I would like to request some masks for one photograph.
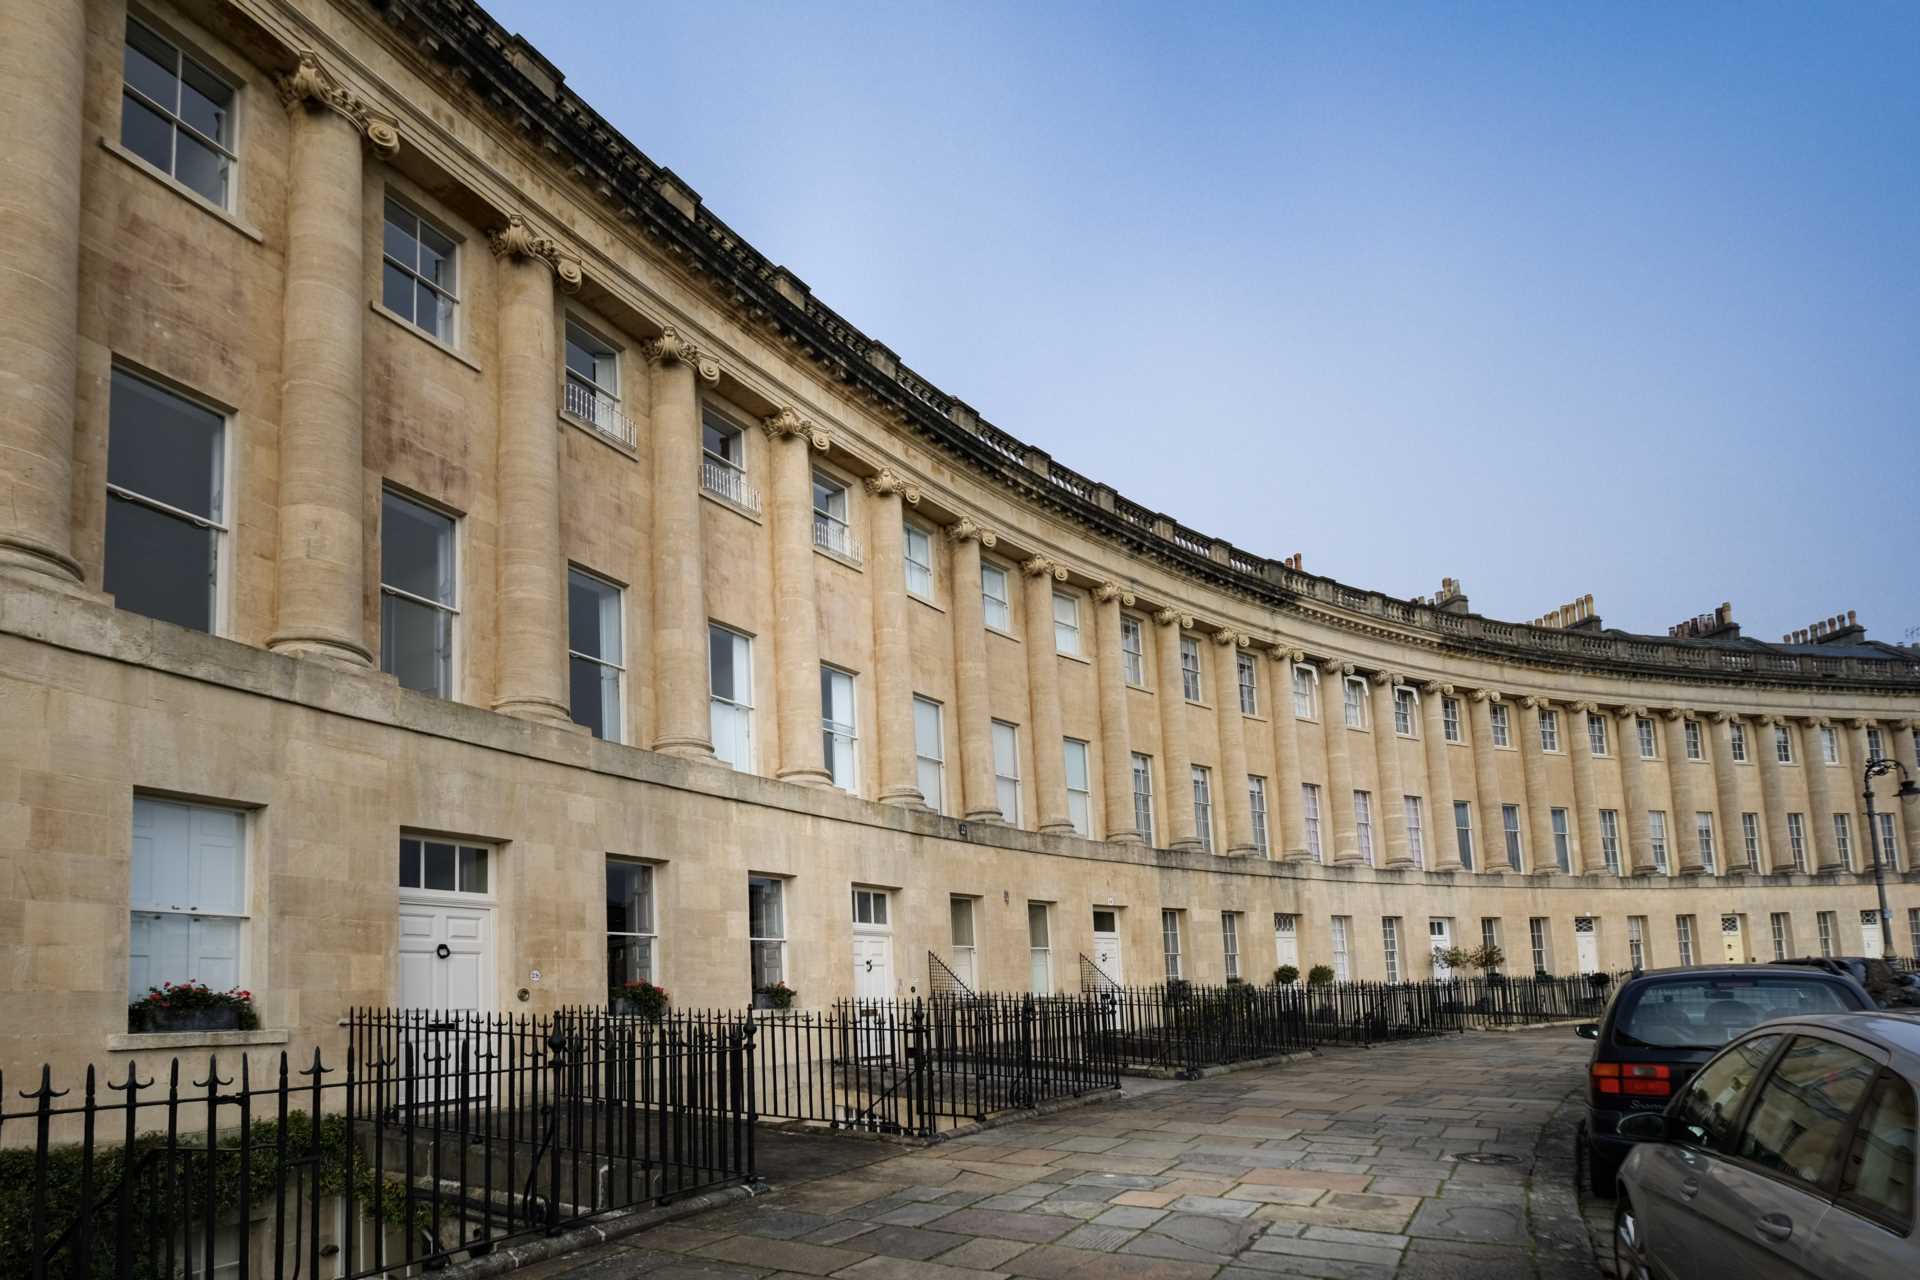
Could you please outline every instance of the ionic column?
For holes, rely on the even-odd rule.
[[[498,611],[494,711],[555,724],[572,724],[567,681],[568,610],[561,533],[558,385],[556,377],[554,283],[571,293],[581,285],[580,267],[548,238],[534,235],[517,213],[503,230],[489,234],[489,244],[499,264],[500,299],[498,307],[499,419],[496,476],[499,514],[497,554]]]
[[[1904,720],[1888,723],[1888,729],[1893,735],[1892,754],[1906,769],[1906,776],[1920,787],[1920,760],[1916,753],[1915,730],[1920,721]],[[1906,855],[1901,865],[1909,871],[1920,869],[1920,796],[1908,796],[1901,800],[1901,823]]]
[[[965,817],[970,821],[1001,821],[993,763],[989,687],[982,592],[980,548],[995,546],[997,535],[978,526],[971,518],[963,517],[945,530],[951,551],[953,589],[950,600],[954,629],[955,679]]]
[[[1723,865],[1726,870],[1759,870],[1748,864],[1740,815],[1742,811],[1736,768],[1732,756],[1732,714],[1717,710],[1710,717],[1716,799],[1716,827],[1723,849]]]
[[[1132,791],[1130,728],[1121,640],[1121,607],[1134,605],[1135,596],[1110,580],[1094,589],[1096,664],[1106,818],[1106,839],[1112,843],[1139,844],[1143,840],[1135,825]]]
[[[831,784],[822,746],[821,670],[813,547],[812,450],[826,451],[830,441],[827,432],[786,406],[762,422],[771,446],[774,623],[780,780],[814,786]],[[694,492],[692,459],[684,470],[688,492]],[[688,441],[698,441],[698,433],[689,433]]]
[[[1193,625],[1193,618],[1168,607],[1156,612],[1155,656],[1159,688],[1157,692],[1161,723],[1162,788],[1169,848],[1199,849],[1192,784],[1191,758],[1186,725],[1186,707],[1180,658],[1180,643],[1183,630]]]
[[[87,5],[11,3],[0,8],[0,174],[0,222],[7,234],[6,261],[0,271],[0,467],[0,574],[73,589],[84,575],[72,552],[72,480],[76,400],[82,164],[89,151],[82,143],[87,41]],[[347,230],[359,243],[358,170],[354,175],[355,213]],[[356,270],[342,280],[358,300],[363,281]],[[357,164],[357,141],[347,129]],[[294,175],[301,172],[296,144]],[[367,663],[363,646],[354,660]]]
[[[339,86],[310,54],[301,54],[298,70],[280,82],[279,93],[291,116],[282,343],[276,624],[269,648],[347,666],[371,665],[364,624],[363,330],[365,325],[362,136],[382,155],[394,155],[400,142],[392,123]]]
[[[1847,866],[1840,856],[1834,831],[1833,816],[1835,809],[1829,781],[1830,767],[1825,763],[1820,730],[1832,722],[1825,717],[1810,717],[1804,723],[1802,762],[1808,793],[1809,820],[1813,828],[1811,838],[1817,854],[1813,865],[1818,872],[1845,871]]]
[[[1510,869],[1506,859],[1501,794],[1491,724],[1490,703],[1501,698],[1496,690],[1476,689],[1468,696],[1473,739],[1472,750],[1475,766],[1475,792],[1481,850],[1479,871],[1486,874],[1500,874]]]
[[[1220,768],[1227,820],[1226,855],[1244,856],[1255,852],[1243,720],[1239,700],[1237,654],[1250,643],[1248,637],[1231,629],[1224,628],[1215,633],[1216,649],[1213,676],[1214,696],[1221,749]]]
[[[1457,838],[1454,822],[1454,795],[1447,753],[1448,744],[1445,737],[1444,698],[1453,696],[1453,685],[1439,682],[1428,682],[1422,686],[1423,743],[1426,774],[1426,795],[1428,807],[1429,842],[1435,853],[1430,865],[1436,868],[1458,866]]]
[[[1412,867],[1404,805],[1404,792],[1394,715],[1394,690],[1399,678],[1391,672],[1379,671],[1370,676],[1373,742],[1376,759],[1376,800],[1380,809],[1379,822],[1385,834],[1385,867],[1397,869]]]
[[[1599,713],[1594,703],[1578,702],[1569,709],[1567,727],[1577,826],[1581,848],[1579,865],[1574,869],[1585,874],[1601,874],[1607,871],[1600,821],[1591,742],[1586,722],[1587,716]]]
[[[1073,828],[1066,797],[1062,717],[1052,605],[1053,583],[1067,579],[1067,569],[1048,558],[1036,555],[1023,563],[1025,622],[1038,824],[1040,832],[1071,832]]]
[[[1550,816],[1551,798],[1547,766],[1541,734],[1541,711],[1550,705],[1547,699],[1530,695],[1521,700],[1520,727],[1523,771],[1524,809],[1532,851],[1530,870],[1538,874],[1550,873],[1558,869]]]
[[[926,808],[940,799],[924,797],[918,786],[914,721],[909,612],[904,573],[904,505],[918,505],[920,489],[884,467],[878,475],[864,479],[864,489],[873,499],[870,536],[872,549],[875,689],[879,763],[880,803]]]
[[[1632,877],[1661,874],[1653,859],[1650,814],[1645,775],[1645,764],[1640,751],[1637,722],[1648,714],[1644,707],[1631,706],[1621,709],[1620,731],[1617,736],[1621,769],[1629,848],[1623,852],[1623,859]]]
[[[1787,816],[1789,808],[1784,775],[1775,740],[1779,722],[1772,716],[1761,716],[1753,721],[1758,750],[1756,757],[1761,783],[1762,803],[1762,820],[1767,844],[1760,871],[1791,872],[1794,868]]]
[[[1348,754],[1344,707],[1344,680],[1354,669],[1351,663],[1327,659],[1322,664],[1322,723],[1327,763],[1328,792],[1325,818],[1331,820],[1333,836],[1332,864],[1364,864],[1365,860],[1358,848],[1352,773]]]
[[[652,467],[653,649],[655,724],[654,749],[673,756],[712,759],[709,664],[709,624],[704,591],[703,545],[698,494],[701,432],[697,382],[718,383],[719,366],[676,330],[669,327],[642,348],[652,370]],[[775,560],[779,564],[780,546],[776,535]],[[786,708],[783,701],[778,708],[784,721]]]
[[[1866,831],[1868,823],[1864,805],[1864,797],[1858,789],[1863,783],[1862,775],[1869,756],[1866,738],[1867,728],[1873,722],[1860,718],[1846,720],[1846,761],[1845,774],[1848,781],[1844,792],[1851,797],[1850,806],[1856,806],[1854,823],[1856,845],[1862,860],[1857,864],[1864,870],[1871,872],[1874,834]],[[1877,810],[1881,801],[1890,799],[1884,788],[1877,788],[1875,797]],[[1892,811],[1890,806],[1882,811]]]
[[[1696,826],[1696,814],[1699,810],[1690,762],[1686,753],[1684,724],[1689,712],[1683,708],[1666,708],[1661,713],[1664,729],[1666,763],[1674,812],[1671,816],[1669,838],[1678,854],[1678,873],[1684,875],[1697,875],[1705,872]]]
[[[1278,827],[1273,838],[1277,848],[1288,861],[1308,860],[1312,856],[1306,847],[1304,802],[1299,752],[1298,724],[1293,705],[1293,669],[1295,664],[1305,660],[1304,652],[1292,649],[1273,650],[1274,689],[1272,714],[1275,730],[1275,771],[1278,790],[1277,805]]]

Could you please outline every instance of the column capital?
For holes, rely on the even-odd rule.
[[[1777,727],[1782,721],[1782,716],[1763,713],[1753,717],[1757,726],[1761,728]]]
[[[1369,677],[1369,681],[1376,686],[1389,688],[1403,682],[1400,674],[1385,670],[1374,671]]]
[[[962,516],[959,520],[945,529],[945,535],[950,542],[978,541],[983,548],[993,548],[997,543],[997,534],[981,526],[968,516]]]
[[[1813,728],[1830,727],[1832,723],[1831,718],[1823,715],[1809,715],[1802,718],[1806,725]]]
[[[1162,626],[1174,626],[1181,630],[1190,629],[1194,624],[1194,617],[1173,608],[1169,607],[1157,610],[1153,616],[1156,623]]]
[[[1719,709],[1708,713],[1707,718],[1715,724],[1728,724],[1740,718],[1737,714],[1723,709]]]
[[[1913,732],[1920,728],[1920,719],[1905,718],[1885,722],[1890,729],[1897,732]]]
[[[1503,701],[1501,691],[1484,688],[1479,688],[1471,691],[1469,695],[1473,702],[1499,702]]]
[[[1024,574],[1030,577],[1049,577],[1056,581],[1065,581],[1068,575],[1067,567],[1046,556],[1035,555],[1022,563],[1021,567]]]
[[[1624,705],[1619,708],[1619,713],[1621,717],[1635,720],[1648,718],[1648,710],[1645,706],[1637,705]]]
[[[1121,587],[1116,581],[1106,580],[1096,586],[1093,591],[1094,598],[1101,603],[1106,603],[1117,599],[1123,606],[1132,607],[1137,602],[1134,593]]]
[[[1436,680],[1430,680],[1420,683],[1420,687],[1424,692],[1435,695],[1450,697],[1455,695],[1455,686],[1450,683]]]
[[[1214,639],[1216,643],[1227,647],[1242,648],[1249,647],[1251,642],[1250,637],[1231,628],[1222,628],[1214,633]]]
[[[1283,660],[1297,665],[1306,663],[1307,656],[1304,650],[1296,648],[1291,648],[1283,645],[1275,648],[1273,656],[1277,660]]]
[[[1848,716],[1842,722],[1848,729],[1857,731],[1863,730],[1878,723],[1878,721],[1870,717],[1862,716]]]
[[[831,442],[830,434],[817,424],[803,417],[790,406],[783,406],[779,410],[763,419],[762,429],[771,441],[790,436],[802,440],[821,452],[827,450]]]
[[[1691,709],[1683,707],[1667,707],[1660,710],[1660,715],[1669,722],[1679,722],[1694,716]]]
[[[1577,714],[1593,715],[1599,713],[1598,705],[1590,701],[1578,701],[1570,705],[1570,711]]]
[[[689,339],[675,328],[670,326],[664,328],[659,336],[644,343],[641,350],[648,363],[663,365],[678,363],[688,365],[700,380],[714,385],[718,382],[720,369],[717,362],[708,357]],[[782,413],[791,413],[791,409],[782,409]]]
[[[489,247],[496,258],[523,258],[545,262],[553,271],[562,290],[570,294],[578,291],[583,280],[581,264],[577,259],[565,253],[551,237],[535,234],[520,214],[509,214],[507,226],[487,233]]]
[[[889,496],[898,495],[906,505],[917,505],[921,497],[921,491],[917,485],[900,477],[890,468],[883,468],[877,475],[863,479],[863,487],[870,496]]]
[[[1551,708],[1553,704],[1552,700],[1542,695],[1531,694],[1521,697],[1521,704],[1525,709],[1537,711]]]
[[[311,50],[299,50],[296,70],[277,79],[276,90],[284,106],[291,110],[297,107],[315,107],[336,112],[363,134],[374,151],[383,157],[393,157],[400,149],[400,137],[397,120],[345,88]]]

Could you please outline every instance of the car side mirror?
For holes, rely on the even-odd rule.
[[[1617,1122],[1616,1131],[1619,1136],[1639,1141],[1666,1141],[1671,1135],[1665,1112],[1637,1112],[1623,1117]]]
[[[1578,1037],[1593,1040],[1598,1040],[1600,1028],[1599,1023],[1579,1023],[1575,1028],[1575,1033]]]

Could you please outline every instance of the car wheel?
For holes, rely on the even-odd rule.
[[[1586,1193],[1595,1198],[1612,1198],[1615,1192],[1614,1179],[1618,1169],[1612,1161],[1606,1160],[1589,1140],[1584,1125],[1577,1131],[1575,1158],[1579,1176],[1584,1180]]]
[[[1651,1280],[1652,1274],[1649,1263],[1640,1219],[1630,1199],[1622,1195],[1615,1213],[1614,1240],[1614,1275],[1617,1280]]]

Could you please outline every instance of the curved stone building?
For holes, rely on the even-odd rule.
[[[1400,600],[1231,545],[1131,501],[930,384],[759,253],[565,85],[560,71],[467,0],[93,0],[0,6],[4,243],[0,251],[0,850],[6,1063],[96,1060],[180,1043],[124,1035],[128,993],[187,977],[253,991],[264,1025],[247,1043],[326,1042],[347,1005],[404,1002],[538,1011],[603,998],[610,982],[651,975],[684,1003],[736,1005],[780,979],[806,1004],[926,989],[932,956],[978,987],[1066,989],[1096,963],[1120,980],[1265,978],[1283,961],[1369,979],[1432,975],[1434,945],[1499,942],[1520,972],[1877,947],[1871,840],[1884,840],[1896,950],[1920,951],[1920,811],[1882,779],[1870,833],[1859,778],[1875,753],[1915,766],[1920,651],[1870,642],[1848,616],[1776,645],[1741,636],[1724,609],[1660,637],[1603,630],[1586,600],[1530,625],[1477,616],[1452,581],[1431,599]]]

